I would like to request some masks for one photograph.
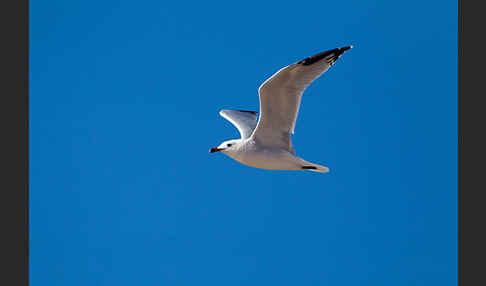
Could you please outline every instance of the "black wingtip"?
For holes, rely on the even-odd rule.
[[[243,110],[233,110],[227,109],[223,109],[219,111],[221,112],[219,113],[224,112],[232,112],[236,111],[237,112],[248,113],[256,115],[259,113],[255,111]]]
[[[355,46],[351,45],[349,46],[348,46],[340,48],[341,51],[343,52],[353,48]]]
[[[311,65],[323,59],[326,59],[327,63],[331,65],[346,51],[354,47],[352,45],[344,47],[332,49],[332,50],[325,51],[307,58],[298,62],[297,64],[301,64],[305,66]]]
[[[246,110],[234,110],[237,111],[247,113],[256,114],[254,115],[258,114],[258,112]]]

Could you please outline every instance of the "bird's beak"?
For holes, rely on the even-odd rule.
[[[225,149],[215,147],[213,148],[211,148],[209,152],[210,153],[218,152],[223,150]]]

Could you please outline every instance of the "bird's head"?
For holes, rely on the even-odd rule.
[[[209,152],[209,153],[222,152],[227,154],[235,152],[238,148],[241,141],[240,139],[236,139],[234,140],[229,140],[222,143],[217,147],[211,148]]]

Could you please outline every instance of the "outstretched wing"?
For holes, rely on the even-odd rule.
[[[236,110],[221,110],[219,113],[221,116],[231,122],[238,130],[240,134],[242,139],[249,138],[252,133],[257,123],[257,112],[252,111]]]
[[[254,131],[253,136],[263,144],[269,146],[273,146],[286,149],[292,152],[290,136],[294,131],[303,92],[310,84],[330,68],[341,55],[353,46],[333,49],[312,56],[283,68],[276,73],[261,85],[259,89],[260,107],[260,118]]]

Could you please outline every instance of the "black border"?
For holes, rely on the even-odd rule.
[[[0,7],[1,51],[1,80],[2,92],[0,105],[2,109],[0,119],[2,130],[1,139],[2,155],[1,159],[2,165],[0,195],[0,211],[2,251],[0,255],[2,261],[0,273],[0,285],[28,285],[29,271],[29,214],[28,155],[29,149],[28,134],[29,116],[28,118],[29,101],[28,97],[29,87],[28,45],[29,37],[28,25],[29,21],[28,0],[20,0],[18,1],[1,1]]]
[[[484,3],[480,1],[464,0],[459,0],[458,11],[458,168],[458,281],[460,286],[486,285],[485,261],[486,257],[486,233],[485,228],[486,192],[485,175],[483,174],[486,169],[486,152],[485,127],[486,120],[485,87],[486,81],[485,70],[486,66],[484,36],[485,19],[484,12]]]

